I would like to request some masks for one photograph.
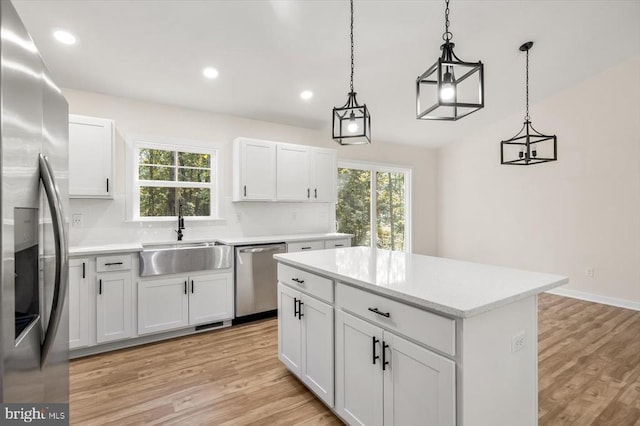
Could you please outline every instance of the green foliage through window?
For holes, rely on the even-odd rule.
[[[173,151],[153,148],[142,148],[138,149],[139,212],[139,217],[150,217],[173,216],[178,215],[178,204],[182,199],[183,207],[182,212],[184,216],[212,216],[212,199],[213,183],[212,179],[214,175],[212,155],[207,153]]]

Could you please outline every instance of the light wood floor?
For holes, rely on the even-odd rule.
[[[277,360],[277,322],[271,319],[250,324],[72,361],[70,370],[71,390],[71,424],[76,425],[129,425],[142,424],[207,425],[342,425],[340,421],[296,379]],[[539,426],[556,425],[640,426],[640,313],[628,310],[545,294],[539,297]]]

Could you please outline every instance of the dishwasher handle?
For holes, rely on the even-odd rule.
[[[276,247],[252,248],[239,249],[239,253],[259,253],[266,252],[283,251],[284,247],[280,246]]]

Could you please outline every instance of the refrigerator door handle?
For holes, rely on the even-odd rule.
[[[53,298],[49,322],[47,326],[44,339],[41,348],[40,366],[43,368],[53,344],[63,312],[64,302],[68,284],[68,264],[67,237],[64,226],[64,215],[62,207],[62,201],[47,158],[40,153],[39,162],[40,178],[43,184],[51,213],[55,246],[56,265],[55,272],[55,281]]]

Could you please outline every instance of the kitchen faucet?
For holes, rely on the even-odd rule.
[[[177,237],[178,241],[182,241],[183,235],[183,234],[182,230],[185,229],[184,224],[184,218],[182,215],[183,200],[181,199],[179,200],[178,217],[178,228],[175,232],[177,233]]]

